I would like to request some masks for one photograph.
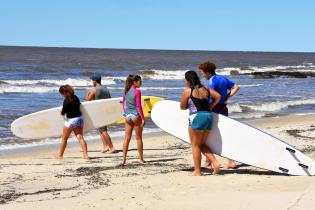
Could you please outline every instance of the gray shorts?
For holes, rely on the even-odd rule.
[[[103,126],[103,127],[98,128],[98,130],[101,134],[103,132],[107,132],[107,126]]]

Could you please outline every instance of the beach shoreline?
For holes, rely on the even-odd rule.
[[[112,209],[190,209],[194,208],[205,209],[218,209],[314,209],[315,182],[314,177],[300,176],[289,176],[249,166],[242,166],[235,170],[222,169],[221,175],[212,176],[212,170],[203,168],[204,177],[189,177],[188,173],[193,169],[193,164],[190,145],[179,140],[163,132],[152,135],[144,135],[144,158],[148,162],[144,165],[139,165],[135,140],[131,140],[126,166],[120,166],[122,159],[122,138],[112,141],[119,153],[108,155],[100,153],[101,141],[93,141],[89,146],[90,161],[82,161],[79,144],[70,144],[65,153],[63,161],[54,160],[55,148],[41,151],[33,151],[0,157],[0,209],[90,209],[102,209],[106,207]],[[315,114],[310,115],[293,115],[277,117],[273,117],[246,122],[265,132],[269,133],[299,149],[315,161]],[[226,162],[224,158],[218,157],[223,167]]]

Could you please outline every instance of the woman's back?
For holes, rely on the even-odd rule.
[[[192,114],[201,111],[210,111],[209,101],[210,95],[209,91],[205,87],[201,87],[201,88],[196,89],[191,88],[191,90],[190,97],[188,102],[190,114]]]

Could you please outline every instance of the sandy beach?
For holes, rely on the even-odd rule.
[[[120,166],[122,139],[115,140],[114,145],[118,149],[118,153],[110,155],[99,153],[101,142],[93,142],[89,144],[90,161],[82,161],[79,144],[71,144],[67,149],[63,160],[59,161],[54,159],[55,148],[5,155],[0,155],[0,209],[10,210],[25,209],[135,209],[275,209],[315,209],[315,177],[299,176],[288,176],[248,166],[241,166],[235,170],[224,169],[225,158],[218,158],[222,164],[221,174],[216,176],[212,175],[212,170],[203,168],[204,176],[200,177],[189,177],[187,173],[193,169],[193,165],[190,145],[183,142],[165,133],[161,133],[144,137],[144,155],[147,162],[144,166],[138,164],[136,145],[135,141],[131,142],[126,166]],[[292,115],[286,116],[256,120],[249,123],[293,145],[315,160],[315,115]]]

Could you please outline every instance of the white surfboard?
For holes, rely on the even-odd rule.
[[[37,139],[61,136],[64,124],[64,117],[60,114],[62,107],[54,108],[45,110],[26,115],[15,120],[11,125],[11,132],[18,137],[28,139]],[[112,98],[110,99],[105,99],[93,101],[85,102],[81,103],[81,111],[84,118],[84,131],[88,131],[102,126],[110,124],[122,118],[123,112],[121,106],[121,98]]]
[[[12,122],[11,127],[11,132],[18,137],[26,139],[38,139],[61,136],[64,124],[64,118],[60,114],[62,107],[57,107],[30,114],[19,118]],[[80,107],[82,114],[84,118],[84,131],[89,131],[101,127],[105,125],[125,123],[120,119],[123,119],[122,98],[119,98],[115,98],[98,100],[86,102],[82,102]],[[160,98],[151,96],[142,96],[142,103],[145,117],[150,116],[151,110],[153,105],[158,101],[164,99]]]
[[[253,166],[277,172],[293,175],[315,175],[315,165],[314,161],[292,146],[260,130],[240,122],[224,116],[213,113],[213,126],[210,132],[206,143],[215,154]],[[151,112],[151,117],[154,123],[163,130],[172,135],[188,143],[190,143],[188,132],[188,110],[180,110],[180,106],[179,102],[165,100],[156,103]]]

